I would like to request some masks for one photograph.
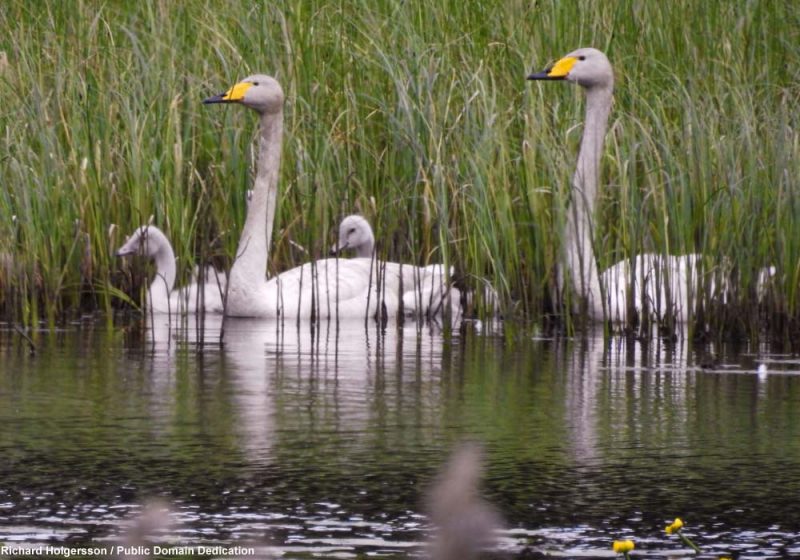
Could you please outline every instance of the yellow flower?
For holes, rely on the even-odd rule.
[[[665,529],[667,534],[672,534],[678,532],[683,526],[683,521],[679,518],[675,518],[674,522]]]
[[[623,554],[627,553],[631,551],[635,548],[634,542],[631,540],[625,540],[621,541],[613,541],[613,548],[614,552],[619,554]]]

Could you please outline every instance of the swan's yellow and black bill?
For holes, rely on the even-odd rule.
[[[241,82],[236,84],[224,93],[207,98],[203,102],[204,104],[223,103],[230,103],[242,101],[246,92],[253,84],[249,82]]]
[[[558,61],[552,66],[541,72],[531,74],[526,78],[529,80],[564,80],[578,60],[576,57],[564,57]]]

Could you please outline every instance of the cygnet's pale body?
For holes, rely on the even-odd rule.
[[[166,313],[175,314],[196,312],[201,308],[206,312],[223,313],[223,297],[226,279],[224,273],[220,273],[208,266],[203,284],[197,284],[197,270],[195,274],[195,280],[189,286],[176,290],[174,288],[176,277],[176,265],[174,251],[166,235],[157,226],[147,225],[137,229],[116,252],[116,256],[140,255],[153,260],[156,268],[156,275],[148,289],[147,308],[156,313]]]

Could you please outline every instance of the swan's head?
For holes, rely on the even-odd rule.
[[[281,112],[284,104],[284,93],[278,81],[267,75],[256,74],[248,77],[234,85],[225,92],[203,100],[203,104],[226,103],[239,103],[255,110],[260,113],[272,114]]]
[[[568,80],[587,88],[600,87],[613,87],[614,76],[612,66],[604,53],[594,48],[581,48],[565,56],[543,71],[530,74],[526,79],[533,80]]]
[[[355,250],[357,257],[371,257],[373,252],[374,244],[374,236],[371,228],[366,219],[358,215],[351,215],[343,219],[340,225],[339,230],[338,242],[334,244],[331,250],[331,255],[336,255],[345,250]]]
[[[169,243],[164,233],[155,226],[149,225],[138,228],[114,254],[118,257],[133,255],[138,255],[153,258],[166,247]]]

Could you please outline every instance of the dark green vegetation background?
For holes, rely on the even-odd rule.
[[[275,272],[324,254],[340,217],[358,210],[376,226],[382,257],[419,263],[448,261],[469,278],[488,277],[500,292],[506,313],[536,317],[551,307],[564,205],[583,121],[581,92],[567,84],[526,84],[526,74],[583,45],[606,50],[616,70],[617,88],[604,159],[603,191],[595,236],[602,267],[639,251],[706,253],[709,275],[722,274],[731,280],[730,304],[710,320],[716,327],[753,333],[757,327],[756,279],[759,268],[772,263],[779,269],[760,316],[785,335],[798,317],[800,242],[800,135],[800,5],[792,1],[709,2],[401,1],[255,2],[80,2],[7,0],[0,4],[0,181],[0,306],[8,318],[29,323],[42,316],[52,322],[79,309],[110,309],[124,286],[111,254],[133,228],[152,219],[172,238],[184,279],[196,263],[215,256],[230,260],[245,213],[245,191],[251,184],[256,117],[238,108],[204,107],[199,101],[253,72],[273,73],[283,84],[288,97],[280,201],[271,267]]]

